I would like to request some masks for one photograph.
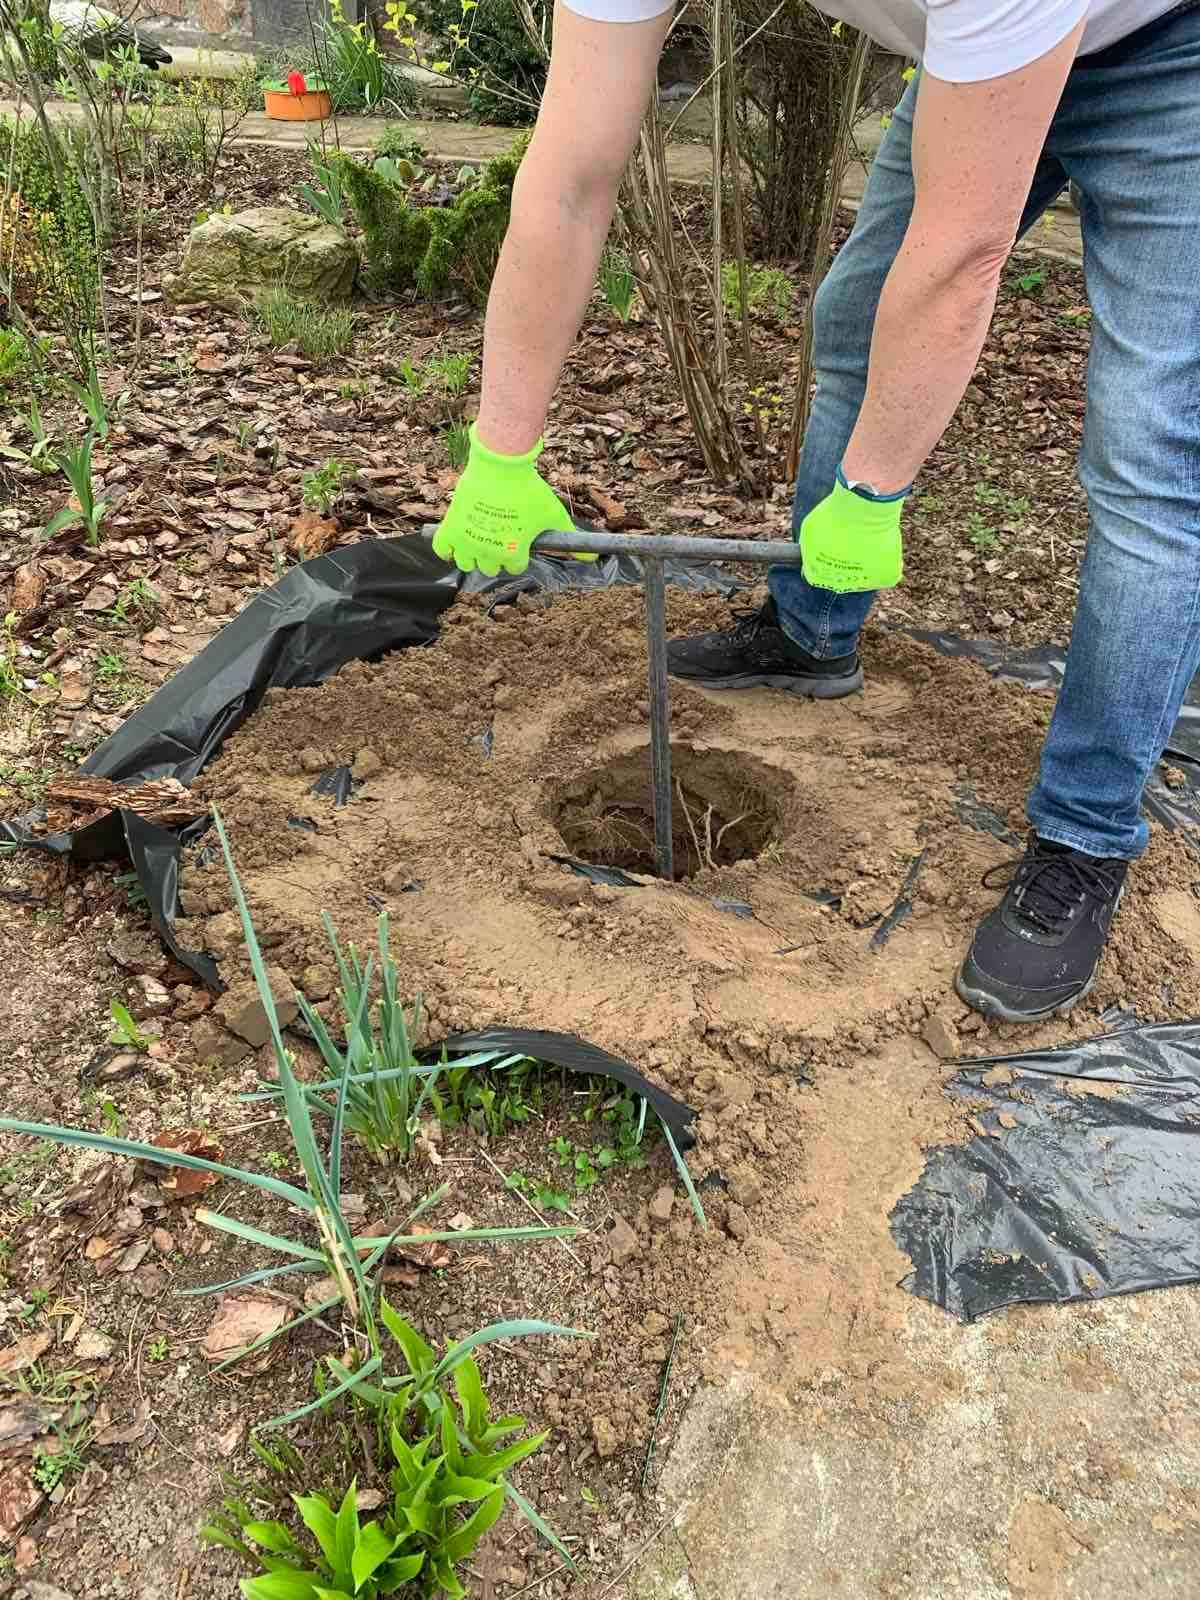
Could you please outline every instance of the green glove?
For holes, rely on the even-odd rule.
[[[798,536],[805,579],[813,586],[839,592],[861,592],[894,587],[902,581],[903,569],[900,517],[906,491],[891,497],[868,497],[848,487],[840,470],[833,491],[804,518]]]
[[[559,498],[538,473],[535,465],[542,448],[541,442],[525,456],[502,456],[482,445],[472,425],[469,460],[433,541],[433,552],[443,560],[453,561],[462,572],[478,571],[492,577],[502,570],[517,575],[527,568],[532,541],[544,531],[575,532],[572,519]]]

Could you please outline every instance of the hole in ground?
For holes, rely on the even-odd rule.
[[[735,751],[696,751],[688,746],[672,745],[672,826],[676,880],[689,878],[706,869],[756,857],[780,834],[782,810],[792,791],[788,777],[754,757]],[[583,861],[645,875],[657,876],[649,746],[602,764],[571,780],[557,795],[553,816],[568,853]]]

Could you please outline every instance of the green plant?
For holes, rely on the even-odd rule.
[[[0,327],[0,393],[26,372],[33,362],[30,344],[18,329]]]
[[[294,343],[301,354],[311,360],[324,360],[347,351],[353,343],[353,314],[348,307],[319,305],[297,299],[286,287],[278,285],[262,289],[254,302],[253,315],[276,348]]]
[[[168,1336],[164,1333],[156,1336],[147,1342],[146,1349],[147,1358],[153,1362],[162,1362],[168,1357],[170,1347]]]
[[[968,541],[978,550],[987,551],[995,547],[998,542],[998,535],[979,511],[973,511],[966,517],[966,529]]]
[[[746,304],[749,312],[763,315],[776,322],[783,322],[790,312],[795,296],[795,287],[785,272],[775,267],[747,265],[745,273]],[[735,320],[741,317],[741,280],[738,261],[726,261],[722,267],[721,279],[722,297],[727,314]]]
[[[336,162],[329,159],[321,148],[311,143],[308,147],[309,160],[319,187],[315,188],[307,183],[299,185],[297,192],[325,222],[342,230],[343,196],[340,170]]]
[[[313,1129],[309,1099],[296,1075],[282,1035],[275,1000],[221,815],[214,809],[214,823],[230,878],[247,950],[268,1025],[288,1128],[305,1184],[302,1188],[265,1173],[232,1167],[194,1154],[84,1129],[0,1119],[0,1130],[160,1165],[208,1172],[266,1193],[306,1218],[312,1232],[301,1239],[284,1238],[225,1214],[200,1207],[194,1217],[202,1225],[283,1256],[283,1264],[254,1269],[230,1281],[182,1292],[192,1295],[221,1293],[283,1276],[310,1274],[333,1278],[333,1292],[214,1369],[220,1371],[300,1325],[343,1304],[347,1318],[358,1325],[373,1354],[352,1374],[334,1363],[339,1379],[334,1389],[322,1389],[316,1400],[276,1420],[279,1425],[328,1406],[380,1370],[385,1356],[380,1343],[376,1271],[391,1245],[447,1240],[494,1239],[528,1240],[562,1237],[577,1230],[553,1228],[479,1229],[354,1238],[341,1204],[344,1116],[350,1085],[347,1053],[337,1100],[328,1156],[321,1155]],[[511,1333],[485,1329],[468,1340],[468,1349]],[[414,1207],[409,1223],[444,1196],[444,1187]],[[506,1329],[567,1332],[544,1324],[499,1324]]]
[[[373,148],[376,154],[396,161],[405,160],[417,169],[424,162],[427,153],[424,146],[417,141],[403,124],[387,124],[373,140]]]
[[[232,77],[201,74],[172,81],[155,79],[154,90],[156,105],[162,111],[152,122],[154,140],[163,165],[198,173],[205,185],[210,187],[228,143],[249,114],[261,108],[262,100],[257,68],[250,63]]]
[[[1050,267],[1046,264],[1041,264],[1019,275],[1016,280],[1018,290],[1027,295],[1038,294],[1050,277]]]
[[[470,453],[470,429],[466,423],[459,421],[447,427],[443,434],[450,466],[455,470],[465,469]]]
[[[93,435],[88,434],[78,446],[55,454],[55,463],[69,479],[76,503],[65,507],[51,517],[44,530],[44,536],[50,537],[65,528],[78,523],[83,523],[86,543],[93,546],[98,545],[100,531],[107,509],[107,503],[96,498],[92,478]]]
[[[88,368],[85,383],[80,383],[70,378],[64,378],[65,385],[89,418],[92,431],[102,443],[108,440],[111,424],[109,403],[100,385],[97,369],[93,362]],[[123,394],[115,401],[115,408],[119,413],[127,398],[127,394]]]
[[[146,579],[136,578],[123,585],[108,613],[114,625],[119,628],[151,626],[156,618],[162,597]]]
[[[377,1520],[362,1523],[357,1508],[357,1480],[352,1478],[337,1506],[322,1493],[291,1494],[291,1523],[256,1516],[251,1499],[275,1509],[280,1487],[305,1476],[305,1462],[291,1446],[256,1448],[271,1477],[226,1501],[200,1537],[237,1552],[266,1571],[266,1576],[241,1582],[246,1600],[287,1600],[312,1595],[330,1600],[371,1599],[414,1585],[414,1593],[462,1598],[468,1594],[457,1573],[510,1499],[565,1556],[565,1550],[509,1480],[509,1474],[543,1445],[548,1434],[503,1443],[525,1430],[523,1417],[493,1418],[474,1350],[495,1340],[548,1331],[543,1324],[521,1321],[494,1325],[451,1346],[440,1357],[413,1327],[381,1300],[380,1317],[408,1371],[377,1386],[359,1382],[350,1402],[360,1423],[373,1424],[382,1452],[392,1464],[386,1480],[390,1491]],[[343,1381],[354,1374],[332,1358],[329,1369]],[[305,1529],[316,1547],[301,1539]]]
[[[451,68],[467,88],[469,113],[478,121],[510,125],[530,123],[535,119],[544,86],[552,29],[552,6],[544,0],[531,0],[527,13],[537,39],[531,38],[519,4],[512,0],[488,0],[487,5],[473,5],[470,0],[411,0],[417,24],[431,38],[434,54],[448,59],[433,62],[434,68]]]
[[[599,271],[600,286],[606,302],[616,313],[623,323],[629,320],[637,293],[637,284],[629,256],[624,252],[610,247],[605,250],[601,259]]]
[[[56,441],[47,433],[42,420],[40,409],[36,398],[31,398],[28,412],[23,420],[33,442],[27,451],[10,444],[0,446],[0,456],[17,461],[46,473],[57,470],[54,454]]]
[[[90,1427],[83,1414],[83,1407],[76,1401],[71,1407],[69,1420],[55,1424],[56,1447],[53,1451],[42,1445],[35,1446],[31,1464],[32,1475],[39,1488],[47,1495],[53,1494],[70,1474],[81,1471],[85,1464],[85,1453]]]
[[[315,469],[304,475],[301,481],[302,498],[307,505],[320,510],[322,515],[328,517],[340,499],[344,480],[352,471],[349,465],[336,458],[330,457],[320,469]]]
[[[138,1027],[127,1007],[120,1001],[114,998],[110,1002],[110,1012],[113,1024],[110,1035],[111,1042],[125,1045],[138,1052],[144,1052],[148,1049],[149,1041]]]
[[[388,171],[361,165],[342,155],[339,159],[344,191],[363,233],[368,276],[379,286],[400,292],[414,287],[424,298],[435,299],[457,282],[476,299],[485,299],[509,219],[513,183],[527,142],[522,138],[505,154],[488,161],[479,184],[458,195],[451,206],[410,206]]]

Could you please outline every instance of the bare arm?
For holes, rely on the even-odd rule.
[[[915,205],[906,236],[886,281],[874,324],[866,397],[844,459],[846,476],[891,493],[910,484],[947,426],[973,374],[993,313],[1001,270],[1013,244],[1034,171],[1079,42],[1082,23],[1054,49],[1018,71],[978,83],[953,84],[924,75],[918,94],[913,140]]]
[[[610,25],[583,18],[556,5],[552,59],[537,125],[514,188],[511,220],[488,301],[485,330],[482,396],[477,428],[482,443],[501,454],[524,454],[536,444],[565,357],[582,321],[614,210],[619,184],[655,82],[657,63],[672,13],[649,22]]]

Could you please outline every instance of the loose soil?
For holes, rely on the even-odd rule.
[[[822,707],[765,691],[726,697],[672,684],[678,882],[650,878],[643,638],[638,594],[614,592],[497,607],[460,601],[432,648],[346,669],[322,688],[272,695],[200,785],[223,810],[269,960],[325,1010],[333,980],[317,914],[330,909],[342,935],[367,946],[386,907],[405,993],[426,996],[428,1038],[495,1021],[575,1032],[623,1055],[698,1111],[690,1162],[711,1227],[696,1225],[662,1146],[569,1200],[584,1233],[568,1246],[451,1248],[449,1266],[406,1272],[392,1287],[402,1311],[437,1341],[524,1312],[594,1330],[598,1338],[492,1349],[485,1372],[498,1403],[553,1431],[519,1483],[578,1552],[594,1600],[650,1530],[641,1483],[677,1316],[682,1326],[648,1483],[696,1384],[746,1366],[788,1392],[843,1384],[861,1403],[931,1385],[895,1339],[907,1306],[885,1216],[922,1169],[924,1146],[966,1135],[941,1092],[946,1052],[1011,1049],[1095,1033],[1113,1004],[1147,1018],[1198,1011],[1200,946],[1193,857],[1161,830],[1134,874],[1095,995],[1071,1019],[1029,1033],[983,1023],[954,1000],[950,977],[976,919],[995,898],[979,878],[1011,855],[1050,702],[878,627],[868,635],[864,695]],[[396,382],[399,360],[481,347],[475,307],[356,304],[354,351],[321,367],[267,344],[241,319],[155,300],[204,195],[182,179],[147,228],[143,346],[135,353],[132,253],[109,262],[114,363],[104,381],[135,394],[95,464],[111,523],[99,549],[39,534],[66,494],[60,478],[0,465],[0,615],[11,611],[23,689],[0,725],[0,799],[16,812],[84,756],[292,558],[436,521],[453,486],[438,416]],[[9,1141],[0,1175],[4,1340],[49,1335],[32,1385],[98,1406],[83,1468],[28,1514],[0,1595],[37,1580],[76,1597],[235,1600],[235,1564],[193,1542],[223,1470],[247,1470],[246,1428],[309,1398],[312,1362],[350,1336],[338,1322],[294,1339],[265,1372],[214,1377],[198,1351],[213,1305],[174,1294],[261,1265],[261,1256],[208,1233],[148,1175]],[[271,1069],[217,1024],[193,974],[166,957],[110,867],[76,869],[24,855],[3,861],[0,951],[8,987],[3,1112],[151,1137],[167,1128],[206,1127],[233,1163],[298,1176],[277,1118],[237,1099]],[[1085,520],[1074,470],[1088,315],[1079,273],[1008,271],[991,337],[959,415],[929,465],[912,508],[904,584],[877,619],[1031,644],[1067,637]],[[655,329],[594,304],[548,421],[545,470],[578,513],[609,525],[777,537],[788,524],[787,486],[751,500],[705,478]],[[505,1174],[561,1183],[552,1141],[590,1142],[581,1087],[568,1081],[534,1122],[488,1143],[459,1130],[403,1171],[379,1169],[352,1146],[346,1184],[365,1223],[394,1221],[437,1181],[451,1192],[427,1221],[514,1225],[533,1220]],[[246,974],[222,870],[192,854],[183,868],[181,939],[215,953],[229,982]],[[562,1590],[556,1559],[506,1518],[471,1578],[483,1598]],[[295,155],[255,150],[223,164],[219,202],[277,204],[309,171]],[[300,480],[334,455],[354,468],[333,518],[305,518]],[[127,1000],[156,1037],[149,1053],[113,1063],[105,1045],[111,996]],[[752,330],[786,409],[800,330],[798,320]],[[226,1186],[205,1199],[248,1222],[293,1233],[297,1219]],[[720,626],[730,614],[720,599],[671,593],[672,630]],[[645,880],[635,889],[592,884],[551,858],[559,854],[614,866]],[[309,792],[320,771],[345,761],[358,781],[345,808]],[[59,435],[78,433],[78,416],[49,397],[42,410]],[[682,195],[683,211],[703,238],[705,197]],[[913,908],[888,929],[906,882]]]

